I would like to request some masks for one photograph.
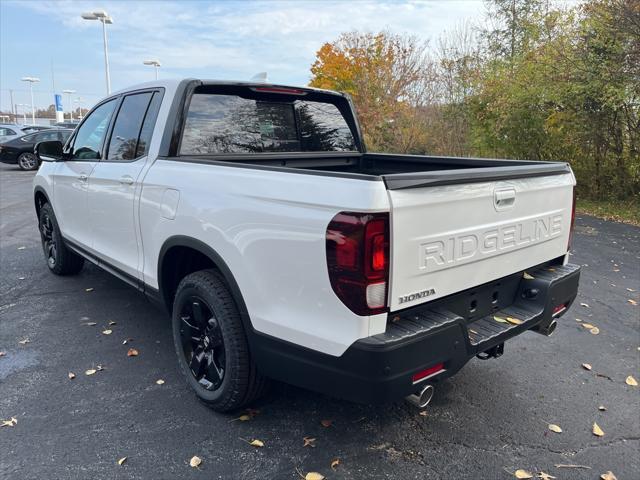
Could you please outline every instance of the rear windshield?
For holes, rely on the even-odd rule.
[[[244,98],[236,95],[197,93],[192,96],[186,120],[180,151],[181,155],[195,155],[274,152],[332,152],[355,151],[356,147],[353,134],[339,109],[334,104],[298,99],[290,101],[278,101]]]

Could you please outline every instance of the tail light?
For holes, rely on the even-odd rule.
[[[573,192],[572,209],[571,216],[570,229],[568,243],[567,248],[568,252],[571,248],[572,241],[575,221],[576,203],[576,193],[575,188],[574,186]]]
[[[331,286],[336,294],[345,305],[356,314],[364,316],[386,312],[389,271],[389,213],[372,214],[348,212],[341,212],[332,219],[327,228],[326,237],[327,263]]]

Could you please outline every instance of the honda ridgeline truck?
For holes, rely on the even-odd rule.
[[[574,216],[574,175],[566,163],[442,157],[367,153],[352,103],[345,94],[301,87],[188,79],[147,83],[111,95],[93,108],[66,143],[42,142],[34,148],[43,162],[34,180],[34,201],[47,266],[58,276],[78,273],[87,259],[135,287],[171,312],[175,347],[182,372],[199,398],[218,412],[244,406],[262,394],[268,377],[357,402],[380,403],[406,397],[422,407],[429,403],[435,384],[459,371],[472,357],[488,358],[501,356],[505,340],[529,330],[549,335],[577,295],[580,268],[567,262]]]

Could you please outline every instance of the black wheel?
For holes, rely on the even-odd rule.
[[[26,152],[19,155],[18,160],[18,165],[20,169],[25,170],[34,170],[38,168],[39,159],[34,153]]]
[[[214,270],[204,270],[187,275],[179,284],[174,302],[172,318],[174,342],[181,370],[187,381],[201,401],[216,411],[225,412],[240,408],[248,404],[262,394],[266,387],[267,380],[258,373],[250,355],[246,337],[240,314],[231,294],[223,279]]]
[[[80,256],[66,247],[64,244],[52,207],[47,203],[41,207],[39,217],[39,226],[41,237],[42,245],[47,265],[52,272],[57,275],[69,275],[78,273],[82,268],[85,260]]]

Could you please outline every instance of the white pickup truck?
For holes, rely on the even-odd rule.
[[[66,143],[42,142],[34,148],[43,162],[34,180],[34,200],[48,269],[59,275],[77,274],[86,258],[135,287],[171,311],[176,352],[185,377],[200,399],[219,412],[237,409],[259,396],[271,378],[355,401],[379,403],[406,397],[421,407],[429,403],[435,384],[457,372],[471,357],[500,357],[505,340],[530,329],[548,335],[576,297],[580,268],[567,262],[574,214],[574,175],[566,163],[379,154],[366,152],[350,98],[340,93],[300,87],[190,79],[149,83],[115,93],[94,106]]]

